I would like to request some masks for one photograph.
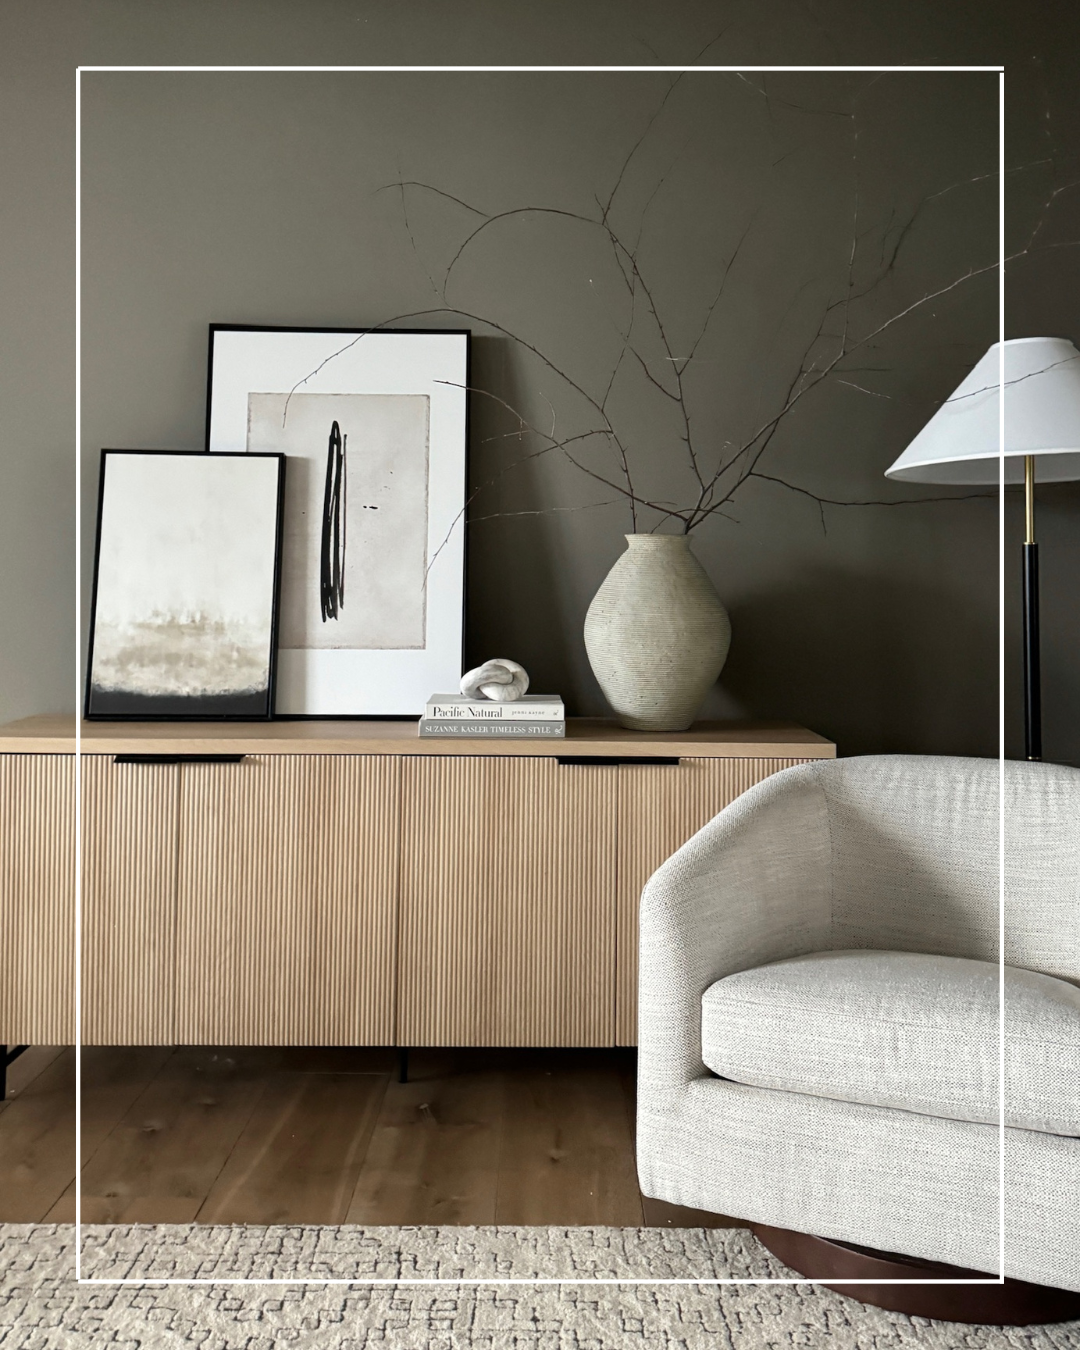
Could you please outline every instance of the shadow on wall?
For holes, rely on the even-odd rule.
[[[719,687],[757,717],[796,720],[836,741],[839,754],[913,753],[997,756],[997,636],[985,616],[973,613],[963,595],[891,578],[814,566],[784,589],[745,596],[730,607],[735,638]]]
[[[573,637],[574,624],[560,607],[559,570],[547,514],[542,509],[535,464],[527,457],[537,448],[536,437],[518,437],[519,425],[511,410],[526,406],[524,379],[510,340],[473,334],[471,345],[469,454],[466,547],[466,596],[465,667],[470,668],[496,656],[522,661],[528,670],[534,692],[561,692],[568,701],[572,715],[577,713],[571,692],[576,686],[567,648]],[[539,633],[547,638],[538,644]]]

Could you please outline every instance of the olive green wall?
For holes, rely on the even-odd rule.
[[[96,456],[101,446],[200,447],[203,433],[206,325],[211,321],[363,325],[430,308],[455,308],[494,321],[538,349],[587,391],[602,389],[619,352],[626,306],[599,227],[539,213],[498,221],[464,252],[441,297],[441,275],[476,215],[424,189],[385,190],[402,178],[435,186],[490,215],[528,205],[594,216],[672,83],[666,73],[85,73],[83,77],[83,565],[91,557]],[[707,50],[711,62],[993,61],[1002,42],[983,7],[952,7],[949,28],[934,24],[940,5],[771,5],[677,4],[126,4],[7,4],[2,11],[4,246],[14,256],[1,299],[4,493],[0,503],[0,717],[75,704],[73,67],[78,63],[679,63]],[[677,356],[700,329],[728,258],[746,236],[686,382],[694,432],[706,457],[744,440],[778,408],[828,304],[828,330],[809,356],[820,365],[837,349],[847,294],[850,338],[995,258],[996,75],[931,73],[768,75],[688,74],[670,96],[624,173],[609,219],[622,238],[640,235],[638,262]],[[822,508],[806,495],[765,480],[746,482],[728,511],[694,531],[694,547],[733,613],[733,651],[706,713],[794,717],[837,739],[842,751],[995,753],[997,741],[997,519],[992,501]],[[604,710],[579,637],[584,610],[632,525],[611,491],[529,439],[494,398],[473,396],[468,656],[512,655],[581,714]],[[845,361],[785,419],[758,468],[823,498],[877,501],[942,493],[888,484],[880,475],[997,333],[996,278],[988,271],[919,306]],[[1080,759],[1077,617],[1070,604],[1080,501],[1070,486],[1044,493],[1047,756]],[[636,483],[651,500],[684,500],[691,483],[673,407],[630,356],[612,395],[611,419],[629,447]],[[560,438],[588,429],[582,399],[523,346],[476,321],[474,384]],[[1020,235],[1066,166],[1037,147],[1044,86],[1065,119],[1069,91],[1030,60],[1017,79],[1017,162],[1056,160],[1009,176]],[[1079,252],[1063,248],[1018,259],[1014,331],[1078,333],[1068,294]],[[666,354],[639,315],[642,354],[663,385]],[[587,464],[607,476],[613,463],[596,441]],[[1065,241],[1068,193],[1050,208]],[[461,326],[459,315],[432,314],[430,326]],[[859,243],[848,278],[856,193]]]

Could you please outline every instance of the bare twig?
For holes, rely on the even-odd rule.
[[[907,315],[976,276],[995,270],[997,263],[978,268],[973,268],[956,280],[927,294],[884,321],[859,340],[840,352],[817,371],[817,377],[808,384],[800,386],[804,373],[805,354],[798,373],[789,388],[780,411],[767,421],[718,471],[711,486],[715,487],[721,476],[735,468],[742,456],[749,455],[749,459],[739,473],[734,484],[714,503],[694,513],[691,529],[729,500],[756,467],[781,422],[804,396],[824,380],[849,352],[859,349]],[[806,351],[810,351],[822,334],[820,329]]]
[[[763,87],[757,86],[741,72],[735,71],[736,77],[764,99],[767,104],[775,103],[781,106],[788,107],[805,114],[828,116],[838,118],[846,118],[850,115],[843,111],[831,109],[817,108],[793,102],[769,93],[767,87],[764,87],[765,76],[763,74]]]
[[[470,232],[458,248],[447,267],[444,277],[444,287],[448,286],[454,268],[467,248],[487,229],[498,222],[519,216],[535,214],[557,216],[577,222],[583,222],[592,225],[597,223],[578,213],[559,208],[530,206],[503,211],[487,217],[483,222]]]
[[[993,492],[964,494],[960,495],[908,498],[847,500],[825,497],[783,479],[754,470],[746,476],[780,485],[788,490],[811,499],[817,504],[823,532],[827,534],[824,506],[843,507],[889,507],[974,500],[980,499],[997,502],[997,493]]]
[[[843,379],[838,377],[837,383],[842,384],[878,398],[891,399],[891,395],[886,394],[869,389],[855,382]]]
[[[1010,387],[1047,372],[1062,365],[1071,363],[1080,359],[1080,353],[1048,364],[1026,374],[1003,381],[1004,387]],[[985,393],[997,391],[1001,387],[997,381],[993,383],[961,394],[954,394],[944,401],[943,405],[962,401]]]
[[[445,303],[445,294],[439,288],[421,256],[409,219],[407,201],[404,183],[400,183],[400,196],[403,222],[412,248],[413,253],[425,274],[436,297]]]
[[[656,124],[683,77],[682,71],[670,84],[659,104],[649,119],[643,131],[626,156],[620,168],[606,202],[601,208],[601,223],[606,224],[616,197],[622,184],[630,164]]]
[[[637,494],[631,487],[625,488],[585,465],[567,447],[596,438],[609,438],[611,434],[607,428],[589,430],[560,440],[531,425],[502,397],[488,390],[461,385],[456,382],[441,380],[435,382],[465,390],[491,400],[508,412],[518,421],[519,433],[533,435],[545,440],[547,444],[519,459],[472,492],[451,525],[451,531],[471,503],[483,488],[491,486],[512,467],[555,451],[561,451],[566,459],[577,469],[617,492],[631,504],[683,518],[686,512],[664,511],[669,503],[655,501]]]
[[[615,501],[602,501],[575,506],[556,506],[533,509],[504,512],[494,512],[488,515],[478,516],[470,514],[469,521],[470,526],[481,522],[506,518],[524,516],[537,516],[558,513],[569,513],[611,506],[620,504]]]
[[[401,180],[385,185],[375,191],[384,191],[414,187],[444,198],[483,218],[488,218],[488,214],[460,198],[430,184],[414,180]]]
[[[640,512],[656,512],[655,529],[676,520],[687,533],[716,514],[731,519],[725,509],[750,477],[772,482],[815,500],[825,526],[825,506],[884,506],[967,500],[976,494],[863,501],[830,499],[762,471],[760,465],[778,430],[810,391],[829,379],[875,398],[890,399],[894,396],[863,385],[851,376],[885,367],[849,364],[851,356],[876,344],[879,338],[902,320],[998,267],[996,262],[970,268],[961,275],[932,288],[857,334],[857,302],[868,296],[893,272],[906,241],[931,202],[996,177],[996,172],[978,173],[946,185],[920,200],[895,233],[896,207],[884,224],[865,226],[859,102],[882,76],[877,74],[856,91],[847,110],[807,107],[779,96],[769,83],[756,84],[740,72],[732,72],[764,101],[770,118],[775,106],[849,121],[851,130],[852,194],[849,243],[845,253],[843,295],[822,303],[817,325],[787,383],[783,396],[747,440],[736,446],[727,441],[705,469],[695,438],[695,425],[684,379],[721,307],[732,271],[753,230],[756,214],[750,218],[726,263],[693,341],[678,345],[653,280],[643,275],[640,247],[645,216],[666,181],[666,171],[655,181],[634,223],[616,227],[611,217],[631,169],[683,79],[683,71],[671,83],[622,160],[606,197],[595,197],[595,213],[534,204],[489,213],[435,186],[402,177],[398,184],[407,231],[416,249],[406,209],[405,189],[434,193],[479,218],[464,231],[445,271],[441,306],[398,317],[380,327],[427,315],[454,315],[489,328],[532,355],[591,409],[591,429],[573,436],[560,437],[555,405],[544,396],[551,411],[550,431],[533,427],[503,399],[483,389],[471,392],[493,399],[515,418],[518,428],[497,438],[536,439],[541,443],[470,494],[469,501],[520,462],[556,452],[627,505],[636,531]],[[619,348],[601,389],[595,392],[539,347],[498,322],[445,303],[445,290],[465,252],[483,239],[490,225],[526,216],[562,219],[601,231],[625,288],[629,308],[624,321],[618,324]],[[613,390],[631,372],[640,372],[647,387],[675,406],[690,467],[697,485],[695,501],[684,506],[647,497],[634,484],[628,451],[609,414]],[[1051,188],[1028,240],[1007,262],[1047,248],[1080,246],[1080,240],[1044,244],[1040,233],[1048,212],[1061,195],[1080,185],[1079,180]],[[619,469],[612,473],[583,458],[597,438],[615,454]],[[856,280],[867,271],[865,240],[880,231],[881,245],[873,248],[873,278],[857,289]],[[771,340],[773,345],[807,289],[820,277],[799,287]],[[1019,172],[1047,161],[1033,161],[1008,171]]]
[[[681,360],[682,369],[689,365],[706,333],[714,312],[721,300],[731,271],[758,216],[756,211],[745,228],[724,268],[720,285],[707,311],[705,319],[696,338],[691,345],[689,355]]]
[[[629,347],[630,352],[636,359],[642,371],[650,383],[655,386],[664,397],[677,403],[681,402],[678,394],[665,388],[652,374],[643,358],[635,348]],[[669,357],[669,361],[678,359]]]

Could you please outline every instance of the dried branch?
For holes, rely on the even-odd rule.
[[[889,507],[973,500],[982,499],[997,502],[997,492],[972,493],[943,496],[908,498],[848,500],[825,497],[783,479],[754,470],[746,476],[774,483],[797,494],[805,496],[814,501],[818,506],[823,532],[827,534],[824,506],[843,507]]]
[[[770,94],[765,86],[765,75],[762,76],[763,83],[761,87],[757,86],[741,72],[734,71],[735,76],[766,101],[771,117],[771,104],[775,103],[781,106],[787,107],[806,114],[828,116],[839,118],[847,118],[851,114],[833,109],[816,108],[796,103]],[[862,92],[876,81],[872,79]]]
[[[851,128],[852,203],[842,296],[823,304],[815,327],[777,405],[743,444],[725,445],[706,471],[695,441],[694,422],[684,379],[721,307],[733,269],[753,231],[757,213],[749,220],[726,263],[693,341],[677,355],[668,318],[652,280],[644,275],[640,254],[644,218],[666,181],[666,172],[653,185],[634,223],[616,229],[611,218],[634,162],[670,103],[684,75],[673,80],[619,165],[607,198],[595,197],[595,210],[578,211],[535,203],[489,213],[433,185],[402,177],[397,184],[409,239],[417,249],[406,210],[406,189],[433,193],[479,218],[461,237],[446,268],[442,293],[427,274],[444,305],[387,321],[381,328],[426,315],[455,315],[481,325],[522,347],[583,400],[596,419],[590,430],[565,439],[559,436],[553,406],[550,432],[532,426],[504,400],[486,390],[470,391],[493,399],[516,418],[518,430],[498,439],[536,437],[542,443],[472,492],[468,501],[520,462],[555,451],[627,505],[636,531],[640,511],[654,512],[658,518],[652,529],[676,520],[687,533],[715,515],[727,515],[725,509],[750,477],[771,481],[818,502],[824,527],[824,507],[898,505],[967,500],[967,496],[851,501],[826,498],[762,471],[760,464],[778,430],[811,390],[830,379],[874,398],[892,398],[849,377],[884,367],[849,364],[851,356],[870,346],[902,320],[998,267],[997,262],[975,267],[931,289],[856,335],[856,304],[873,293],[895,269],[905,243],[930,204],[949,194],[997,177],[995,172],[973,174],[936,190],[918,202],[897,231],[895,206],[884,224],[864,228],[859,102],[882,76],[876,75],[857,90],[847,111],[808,107],[778,96],[764,81],[760,87],[739,71],[732,74],[761,97],[771,118],[774,105],[804,113],[848,120]],[[493,320],[446,303],[444,293],[466,251],[485,239],[488,226],[526,216],[555,217],[601,231],[627,295],[628,314],[618,329],[619,349],[601,390],[592,390],[535,344]],[[685,506],[648,498],[635,486],[628,449],[608,414],[614,388],[630,372],[640,372],[647,387],[675,406],[690,468],[697,484],[696,500]],[[1008,257],[1010,262],[1043,248],[1080,246],[1080,241],[1041,242],[1046,216],[1061,196],[1080,185],[1079,180],[1052,187],[1025,245]],[[619,467],[614,474],[585,461],[578,450],[598,437],[614,452]],[[867,237],[881,231],[881,247],[869,284],[856,288]],[[770,341],[770,351],[808,288],[821,278],[813,278],[799,287]],[[1008,170],[1017,173],[1049,161],[1039,160]],[[842,309],[839,327],[832,315]]]
[[[559,208],[530,206],[503,211],[489,216],[467,236],[456,251],[447,268],[444,278],[444,287],[448,286],[452,271],[469,245],[473,242],[489,227],[501,221],[518,216],[533,214],[558,216],[578,222],[593,224],[597,223],[577,213]]]
[[[556,506],[526,510],[521,510],[505,512],[495,512],[482,516],[470,515],[469,520],[470,526],[485,521],[523,516],[537,516],[558,513],[569,513],[611,506],[620,504],[615,501],[603,501],[575,506]]]
[[[610,432],[606,429],[591,429],[563,439],[558,439],[527,422],[516,409],[500,396],[482,388],[461,385],[452,381],[436,381],[490,399],[512,415],[518,421],[518,431],[512,435],[532,435],[548,442],[539,449],[523,456],[484,483],[473,489],[451,524],[450,530],[433,556],[432,562],[444,546],[458,522],[481,491],[492,486],[512,468],[555,451],[561,451],[566,459],[577,469],[618,493],[632,505],[656,511],[667,517],[685,518],[685,512],[665,510],[673,504],[651,500],[640,495],[631,488],[625,488],[585,465],[569,450],[569,446],[597,438],[609,438]]]
[[[891,399],[891,395],[886,394],[869,389],[855,382],[843,379],[838,377],[837,383],[842,384],[878,398]]]
[[[631,269],[634,281],[634,291],[640,288],[676,380],[677,393],[673,396],[679,407],[683,423],[682,439],[688,452],[691,468],[700,487],[704,489],[705,483],[692,439],[689,413],[684,392],[682,374],[683,365],[680,358],[675,357],[657,306],[650,289],[641,273],[636,253],[627,249],[606,221],[604,227],[608,232],[613,244],[622,252]],[[644,360],[635,350],[639,362],[652,383],[665,392],[662,385],[652,377]]]
[[[405,227],[414,256],[421,267],[436,297],[445,303],[446,299],[445,294],[438,286],[422,258],[409,219],[406,194],[404,183],[400,183],[400,195],[402,215]]]
[[[485,217],[481,224],[469,233],[456,251],[447,268],[443,282],[444,290],[448,286],[451,273],[467,247],[474,242],[489,225],[513,217],[532,214],[555,215],[603,230],[609,241],[630,296],[632,309],[630,324],[623,343],[637,360],[647,378],[659,391],[679,405],[683,423],[682,439],[687,449],[692,470],[702,489],[705,485],[692,438],[689,413],[687,409],[682,379],[682,369],[690,358],[675,358],[657,306],[640,270],[636,250],[629,248],[612,227],[608,219],[611,204],[633,152],[626,161],[607,204],[602,206],[599,220],[566,209],[531,206],[516,208]],[[639,288],[645,300],[668,359],[672,364],[678,392],[671,393],[653,374],[643,356],[629,341],[633,326],[633,310]],[[630,485],[631,476],[625,449],[615,437],[624,475]],[[599,401],[590,400],[597,411],[606,417],[606,405],[611,383]],[[648,125],[652,126],[677,83],[676,79]],[[743,244],[741,238],[731,263]],[[718,303],[723,285],[712,308]],[[413,186],[426,186],[414,181]],[[565,372],[557,372],[567,379]]]
[[[1062,365],[1071,363],[1080,359],[1080,354],[1066,357],[1027,373],[1001,382],[996,382],[962,394],[954,394],[944,401],[942,407],[946,404],[962,401],[992,391],[996,391],[1001,387],[1010,387],[1047,372]]]
[[[1058,197],[1067,192],[1080,186],[1080,180],[1074,180],[1051,190],[1038,214],[1036,222],[1029,237],[1027,244],[1016,256],[1032,251],[1036,240],[1041,232],[1049,217],[1051,208]],[[1054,243],[1042,246],[1043,248],[1064,247],[1075,246],[1078,241],[1067,241],[1062,243]]]
[[[973,268],[956,280],[922,297],[881,323],[862,338],[844,349],[817,371],[817,378],[800,388],[800,383],[807,372],[804,367],[806,357],[823,334],[820,328],[804,354],[798,373],[790,385],[781,409],[756,432],[717,473],[711,486],[715,487],[721,476],[735,467],[743,455],[750,455],[748,465],[743,468],[735,482],[716,503],[694,513],[690,529],[715,512],[716,508],[726,503],[756,467],[781,422],[804,396],[824,380],[850,352],[860,349],[901,319],[933,300],[951,291],[973,277],[995,270],[998,264],[994,263],[980,268]]]
[[[606,224],[614,202],[630,165],[641,146],[646,140],[662,114],[667,104],[682,80],[684,72],[680,72],[669,86],[658,106],[649,119],[644,129],[625,157],[606,202],[601,208],[601,223]]]
[[[488,218],[488,214],[460,198],[430,184],[414,180],[400,180],[393,183],[384,185],[375,191],[388,191],[396,188],[404,191],[405,188],[414,187],[444,198],[483,218]]]
[[[731,256],[725,265],[720,285],[707,311],[705,319],[696,338],[693,342],[688,356],[682,360],[682,369],[689,365],[706,333],[713,315],[722,298],[731,271],[759,213],[755,212],[745,228]]]
[[[632,347],[627,348],[638,362],[643,373],[651,384],[666,398],[676,403],[681,404],[680,394],[667,389],[653,376],[644,360],[636,349]],[[676,358],[668,358],[673,361]]]

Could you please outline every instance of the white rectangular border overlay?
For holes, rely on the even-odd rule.
[[[217,330],[212,333],[207,449],[212,452],[242,452],[246,450],[249,391],[348,394],[420,394],[429,397],[429,511],[426,644],[422,649],[386,650],[278,649],[276,713],[285,716],[419,716],[432,693],[456,690],[462,673],[464,596],[464,514],[466,478],[468,335],[462,332],[361,331]]]
[[[998,169],[999,176],[998,303],[999,342],[1004,342],[1004,70],[1000,65],[889,66],[885,65],[656,65],[437,66],[395,65],[372,66],[88,65],[76,68],[76,467],[76,650],[81,634],[81,568],[82,264],[82,73],[122,73],[185,72],[218,74],[239,73],[345,73],[366,74],[474,72],[597,73],[726,73],[835,72],[881,74],[997,73],[999,94]],[[82,1187],[76,1183],[76,1233],[74,1237],[74,1277],[79,1285],[361,1285],[450,1285],[461,1288],[495,1285],[661,1285],[820,1284],[803,1276],[749,1280],[745,1278],[582,1278],[573,1281],[566,1278],[460,1278],[456,1280],[351,1280],[347,1278],[209,1278],[146,1280],[137,1276],[106,1278],[82,1276]],[[1002,1262],[998,1275],[974,1280],[847,1280],[844,1284],[1003,1284],[1006,1207],[1004,1203],[1004,515],[1004,473],[999,486],[998,625],[998,690],[1000,798],[998,934],[999,950],[999,1249]],[[81,994],[82,967],[81,806],[81,774],[74,775],[74,841],[76,845],[74,940],[76,1036],[76,1145],[74,1149],[77,1182],[81,1179],[82,1035]],[[82,754],[82,723],[76,720],[76,760]],[[81,706],[81,671],[76,662],[76,706]],[[1003,436],[1004,385],[1002,381],[999,432]]]

